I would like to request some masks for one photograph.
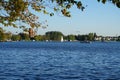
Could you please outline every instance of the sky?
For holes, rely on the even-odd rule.
[[[72,16],[71,18],[67,18],[62,16],[60,16],[57,14],[54,15],[56,16],[51,17],[43,15],[40,16],[45,16],[39,19],[46,20],[47,20],[49,26],[45,29],[40,28],[38,31],[39,34],[43,34],[48,31],[60,31],[64,34],[66,35],[71,34],[87,34],[91,32],[95,32],[99,35],[111,36],[115,36],[120,35],[120,24],[119,26],[120,20],[119,21],[120,17],[120,9],[115,6],[112,4],[108,2],[106,4],[98,3],[97,0],[82,0],[84,6],[88,5],[87,6],[83,12],[75,8],[72,8],[71,11]]]
[[[41,14],[39,13],[34,13],[40,17],[40,19],[38,20],[43,21],[47,20],[48,27],[46,29],[40,28],[38,30],[38,34],[42,35],[46,33],[44,32],[51,31],[59,31],[63,33],[64,35],[73,34],[87,34],[91,32],[97,33],[98,35],[109,36],[116,36],[120,35],[120,19],[119,21],[120,17],[120,9],[115,6],[112,4],[108,2],[106,4],[98,3],[97,0],[82,0],[84,6],[86,6],[87,4],[87,6],[84,11],[82,11],[78,9],[75,7],[74,7],[70,10],[72,15],[72,17],[70,18],[65,17],[61,15],[60,16],[57,12],[53,17],[51,17],[48,15]],[[12,28],[9,28],[9,30],[14,31],[16,31]]]

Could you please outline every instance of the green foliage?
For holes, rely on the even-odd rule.
[[[25,41],[23,40],[27,41],[30,41],[30,38],[28,34],[24,33],[19,33],[19,34],[21,38],[21,40]]]
[[[43,40],[41,35],[36,35],[34,38],[35,41],[42,41]]]
[[[87,40],[88,36],[89,35],[80,35],[76,36],[76,39],[79,41],[83,41]]]
[[[7,32],[9,33],[5,33],[5,36],[6,40],[11,40],[12,34],[13,33]]]
[[[86,41],[86,40],[90,41],[94,41],[95,39],[95,37],[97,37],[96,33],[90,33],[87,35],[80,35],[76,36],[76,39],[80,41]]]
[[[81,0],[0,0],[0,23],[4,25],[5,26],[11,26],[19,28],[21,27],[17,24],[18,21],[21,22],[21,25],[24,26],[27,24],[29,24],[32,28],[36,27],[40,27],[41,26],[40,22],[36,21],[38,20],[38,16],[33,13],[32,10],[39,12],[43,12],[45,14],[49,14],[47,15],[53,16],[55,12],[61,12],[64,16],[68,17],[72,17],[71,16],[69,9],[73,6],[75,6],[82,11],[85,9],[85,8],[82,3]],[[98,2],[102,2],[104,5],[106,2],[110,2],[114,4],[119,8],[120,8],[120,0],[97,0]],[[54,11],[50,11],[47,9],[52,8],[53,10]],[[25,24],[22,24],[23,23]]]
[[[94,33],[89,33],[88,35],[88,39],[89,41],[93,41],[94,39]]]
[[[47,40],[51,41],[49,40],[56,41],[60,41],[61,40],[61,36],[62,36],[64,35],[60,32],[56,31],[52,31],[50,32],[46,32],[46,36]]]
[[[1,29],[0,30],[0,41],[5,41],[5,35]]]
[[[20,41],[21,40],[21,36],[19,35],[12,35],[11,40],[14,41]]]
[[[98,0],[98,2],[102,2],[104,5],[106,2],[110,2],[114,4],[119,8],[120,8],[120,0]]]
[[[38,12],[43,12],[45,14],[50,14],[48,15],[53,16],[54,14],[55,11],[56,12],[62,12],[63,15],[67,17],[70,17],[71,16],[69,11],[68,10],[74,5],[76,5],[78,9],[79,9],[83,10],[82,6],[83,7],[81,2],[80,1],[70,0],[0,0],[0,23],[4,25],[5,26],[12,26],[18,28],[20,28],[20,26],[15,22],[19,21],[26,24],[29,24],[32,28],[36,27],[40,27],[41,25],[38,21],[37,22],[38,18],[35,14],[31,12],[30,7],[33,11],[34,10]],[[54,12],[53,12],[49,12],[47,11],[49,7],[54,7],[52,8],[53,10]],[[24,26],[23,24],[22,26]]]
[[[6,41],[11,39],[12,34],[10,32],[6,33],[5,32],[1,27],[0,30],[0,41]]]
[[[72,41],[76,40],[75,37],[75,35],[68,35],[67,38],[68,41]]]
[[[120,37],[119,35],[117,41],[120,41]]]
[[[28,41],[32,40],[39,41],[61,41],[61,40],[63,36],[64,41],[94,41],[97,39],[94,39],[99,37],[103,38],[99,41],[120,41],[120,36],[116,37],[107,37],[97,36],[97,34],[95,33],[91,33],[84,35],[70,35],[64,36],[61,32],[57,31],[52,31],[48,32],[47,31],[45,35],[36,35],[32,38],[31,39],[28,33],[20,33],[15,35],[9,32],[5,32],[1,27],[0,29],[0,42],[9,41]]]

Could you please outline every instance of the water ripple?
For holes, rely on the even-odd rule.
[[[11,43],[7,42],[9,43],[0,43],[0,80],[120,80],[120,53],[120,43],[117,42],[103,43],[82,44],[78,42],[62,42],[64,43],[56,42],[27,42],[29,43],[23,42],[15,42]]]

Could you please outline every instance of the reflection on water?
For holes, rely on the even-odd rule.
[[[0,80],[120,80],[120,43],[116,42],[103,43],[97,42],[90,44],[75,42],[61,42],[63,43],[57,42],[9,42],[3,43],[5,42],[1,43],[0,44]]]

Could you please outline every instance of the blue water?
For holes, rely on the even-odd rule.
[[[94,42],[90,44],[86,43],[72,42],[1,42],[0,45],[0,80],[120,80],[120,42],[108,42],[104,43],[100,42]]]

